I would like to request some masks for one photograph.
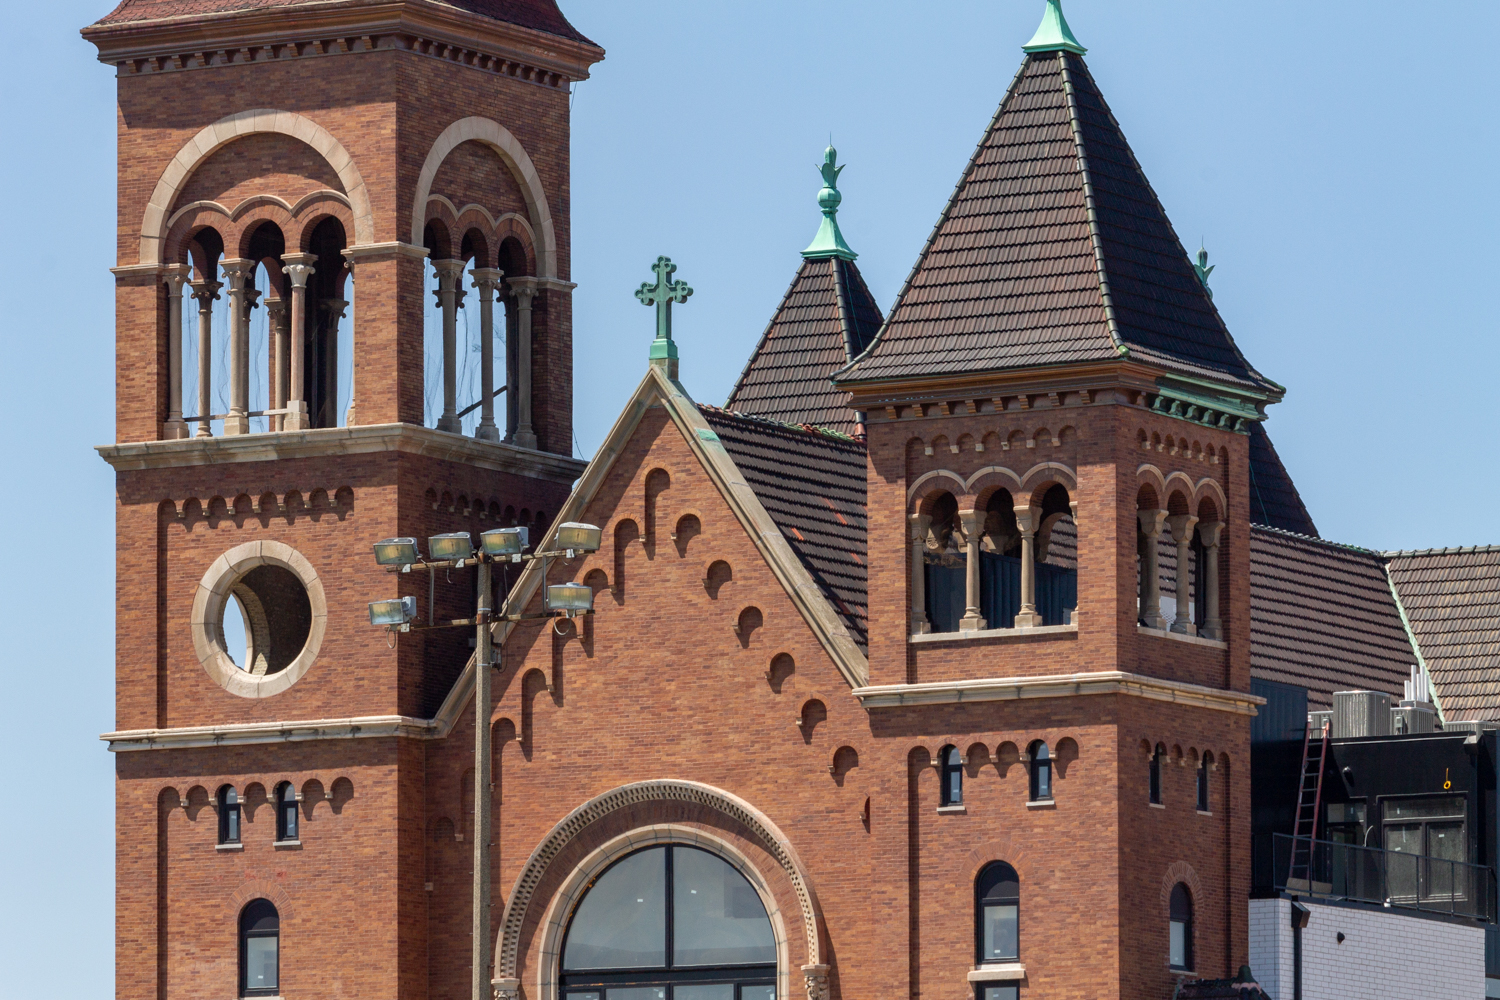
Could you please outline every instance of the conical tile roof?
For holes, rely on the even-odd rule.
[[[1116,359],[1126,356],[1193,378],[1205,378],[1236,387],[1279,394],[1280,389],[1255,371],[1237,349],[1080,54],[1060,49],[1029,54],[933,232],[878,338],[865,354],[837,376],[840,382],[910,379]]]
[[[808,424],[855,434],[857,417],[847,404],[847,394],[831,385],[830,375],[867,348],[882,323],[881,312],[853,261],[835,255],[806,258],[726,402],[727,410],[790,424]]]

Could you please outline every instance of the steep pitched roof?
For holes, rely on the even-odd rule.
[[[1465,548],[1386,553],[1388,572],[1439,698],[1445,721],[1500,719],[1500,547]]]
[[[872,349],[837,376],[846,383],[1116,359],[1124,354],[1174,372],[1279,395],[1281,389],[1258,374],[1238,351],[1085,64],[1077,53],[1055,51],[1029,54],[937,224]]]
[[[94,24],[100,26],[241,12],[255,9],[306,6],[329,7],[329,0],[123,0],[114,10]],[[445,6],[592,45],[591,41],[572,27],[553,0],[427,0],[437,6]]]
[[[1250,515],[1253,523],[1316,538],[1319,534],[1299,493],[1262,424],[1257,422],[1250,425],[1249,435]]]
[[[866,348],[883,322],[880,310],[853,261],[834,256],[805,259],[725,404],[728,410],[786,423],[815,425],[855,434],[858,417],[846,406],[847,394],[833,387],[829,376]]]
[[[707,406],[698,407],[751,488],[861,648],[868,647],[867,578],[866,448],[861,442],[813,428],[791,426]]]
[[[1400,696],[1416,655],[1408,638],[1379,553],[1253,525],[1251,533],[1251,676],[1309,688],[1309,705],[1329,708],[1333,691],[1372,690]]]

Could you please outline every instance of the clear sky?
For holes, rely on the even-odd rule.
[[[1183,239],[1211,250],[1217,304],[1249,359],[1289,391],[1267,426],[1325,537],[1380,549],[1500,543],[1495,403],[1497,205],[1500,5],[1487,0],[1264,0],[1233,2],[1066,0],[1066,11],[1104,93]],[[784,291],[817,224],[817,164],[831,132],[844,162],[842,225],[877,300],[888,308],[1010,81],[1042,10],[1042,0],[761,0],[737,2],[562,0],[567,15],[609,55],[574,92],[573,259],[579,449],[591,453],[644,370],[653,317],[631,297],[658,253],[672,256],[697,293],[676,315],[683,381],[697,400],[721,404]],[[95,737],[112,727],[112,474],[91,448],[112,439],[113,78],[76,30],[107,12],[111,0],[49,0],[8,5],[11,45],[0,67],[0,189],[10,194],[0,225],[0,326],[6,347],[3,451],[11,486],[0,494],[12,552],[0,591],[10,624],[0,656],[5,721],[0,738],[0,962],[5,997],[107,997],[112,991],[112,760]]]

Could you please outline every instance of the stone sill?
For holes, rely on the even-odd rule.
[[[942,806],[938,807],[936,811],[941,814],[965,814],[967,810],[963,804],[958,805]]]
[[[1220,650],[1225,650],[1229,648],[1228,643],[1224,641],[1208,639],[1203,637],[1150,628],[1137,624],[1137,634],[1165,638],[1181,642],[1198,645]]]
[[[1153,803],[1148,803],[1148,807],[1156,809],[1164,809],[1166,808],[1165,804],[1161,803]]]
[[[243,843],[227,843],[216,845],[216,850],[223,852],[234,852],[243,851],[244,847]]]
[[[967,973],[967,982],[1015,981],[1024,979],[1026,975],[1024,964],[1017,962],[983,966]]]
[[[275,850],[299,850],[303,847],[300,840],[275,841],[273,845]]]
[[[1212,817],[1213,813],[1210,811],[1201,810],[1197,810],[1197,814],[1201,816],[1208,817]]]
[[[1016,639],[1065,635],[1076,635],[1078,631],[1078,624],[1067,625],[1001,629],[992,629],[938,633],[913,634],[908,637],[912,643],[931,643],[960,642],[973,640]]]
[[[1028,809],[1056,809],[1056,803],[1054,799],[1048,799],[1044,800],[1038,800],[1028,801],[1026,805]]]

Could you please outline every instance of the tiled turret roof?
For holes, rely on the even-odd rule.
[[[1319,534],[1307,508],[1262,424],[1254,422],[1249,429],[1250,518],[1253,523],[1316,538]]]

